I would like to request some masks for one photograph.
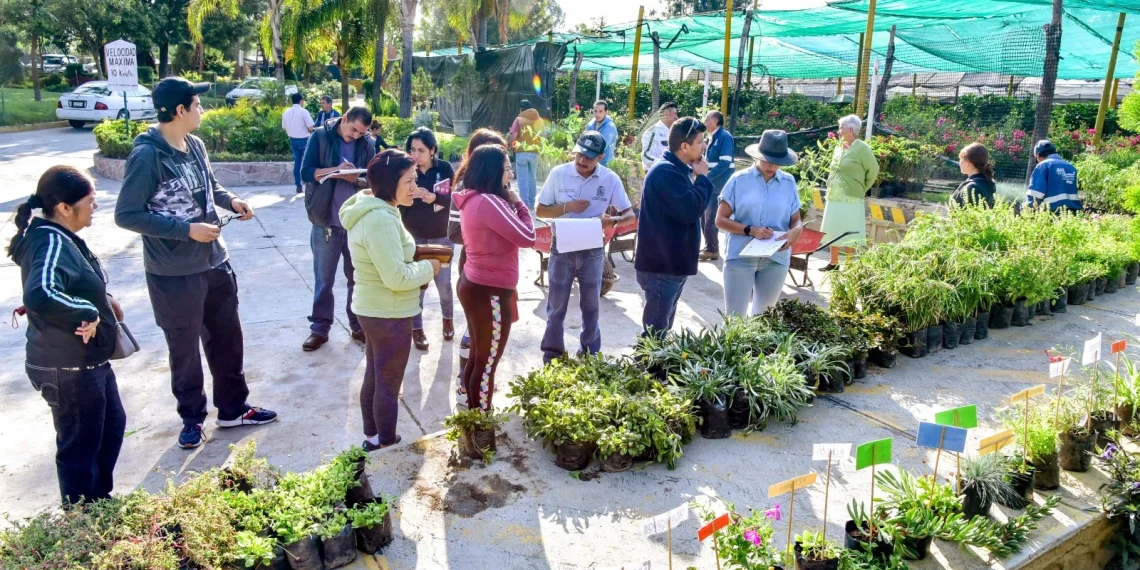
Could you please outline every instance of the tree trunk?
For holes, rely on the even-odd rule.
[[[1048,137],[1056,83],[1059,59],[1059,50],[1061,42],[1063,5],[1061,0],[1052,0],[1052,16],[1051,23],[1045,27],[1046,48],[1040,97],[1036,110],[1034,132],[1032,143]],[[1036,165],[1036,161],[1031,151],[1027,166],[1026,183],[1028,184]]]
[[[373,81],[371,93],[374,108],[379,109],[382,87],[382,82],[384,78],[384,65],[386,58],[386,51],[384,31],[383,26],[381,26],[375,46],[373,77]]]
[[[42,100],[42,91],[39,71],[41,64],[40,48],[38,34],[33,31],[31,41],[31,45],[32,57],[31,61],[32,65],[31,70],[34,95],[34,101],[38,102]]]
[[[877,89],[875,107],[876,113],[882,113],[887,97],[887,93],[891,77],[894,58],[895,44],[896,26],[892,26],[890,32],[885,64],[884,71]],[[875,120],[875,125],[879,122]]]
[[[271,20],[272,44],[273,56],[275,64],[275,76],[278,81],[284,82],[284,67],[280,28],[281,11],[283,0],[270,0]]]
[[[736,119],[738,114],[738,104],[743,76],[744,54],[749,41],[749,35],[750,25],[754,14],[750,10],[745,13],[745,17],[743,27],[738,53],[738,58],[736,78],[736,84],[733,96],[733,102],[730,111],[728,123],[728,132],[734,132]]]
[[[660,40],[658,32],[653,32],[650,36],[653,46],[653,64],[651,80],[651,109],[655,111],[659,108],[660,102],[659,86],[660,76]]]
[[[338,54],[337,61],[337,66],[339,71],[341,87],[342,110],[342,114],[347,112],[349,108],[349,80],[347,68],[345,64],[345,57]]]
[[[159,74],[160,78],[164,78],[168,75],[169,39],[163,39],[159,45]]]
[[[481,14],[477,17],[479,18],[478,31],[478,45],[476,49],[477,52],[479,47],[486,48],[487,46],[487,39],[488,23],[486,15]]]
[[[580,68],[584,57],[584,54],[575,48],[575,53],[574,66],[571,74],[569,92],[569,108],[572,113],[577,103],[577,85],[580,72]]]
[[[411,115],[412,106],[411,95],[412,77],[413,37],[417,4],[418,0],[400,0],[402,39],[402,54],[400,100],[400,117],[408,119]]]

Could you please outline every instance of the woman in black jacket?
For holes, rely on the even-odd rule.
[[[17,233],[8,247],[9,256],[20,266],[23,285],[23,302],[27,312],[26,372],[32,384],[50,406],[57,435],[56,469],[64,505],[109,498],[113,487],[113,471],[123,441],[126,417],[109,361],[116,345],[117,321],[123,319],[120,305],[106,293],[106,275],[99,261],[76,233],[90,225],[96,205],[94,183],[84,174],[71,166],[54,166],[41,175],[35,193],[16,210]],[[42,217],[32,218],[32,209],[41,209]]]
[[[988,150],[985,146],[979,143],[973,143],[963,148],[959,155],[959,163],[961,172],[969,177],[951,194],[951,200],[959,206],[972,205],[981,205],[985,208],[993,208],[996,191],[993,166],[990,162]]]

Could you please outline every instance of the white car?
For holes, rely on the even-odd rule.
[[[264,96],[263,89],[270,88],[276,83],[276,79],[269,77],[254,77],[244,81],[225,95],[225,100],[227,105],[232,106],[240,99],[244,98],[259,99]],[[284,91],[287,96],[297,92],[298,88],[294,85],[287,85]]]
[[[42,56],[41,65],[41,69],[46,73],[50,73],[63,72],[68,64],[76,64],[80,61],[74,56],[70,56],[59,54],[47,54]]]
[[[140,85],[137,91],[127,93],[126,108],[122,91],[111,91],[106,81],[92,81],[81,85],[74,92],[62,94],[57,105],[56,115],[59,120],[67,120],[72,127],[78,129],[83,127],[88,122],[100,122],[106,119],[123,119],[129,107],[131,120],[154,120],[156,113],[149,89]]]

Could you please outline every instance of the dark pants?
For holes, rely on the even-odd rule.
[[[289,138],[294,163],[293,172],[296,187],[302,187],[301,172],[302,162],[309,138]]]
[[[351,301],[355,285],[354,270],[348,246],[347,230],[338,227],[322,228],[312,226],[310,244],[313,255],[314,281],[313,309],[309,320],[312,324],[310,332],[328,338],[334,318],[335,299],[333,290],[338,264],[343,256],[343,270],[347,283],[347,293],[345,303],[346,312],[352,332],[361,330],[360,323],[351,308]]]
[[[702,230],[704,237],[705,244],[704,251],[718,253],[719,251],[719,231],[715,224],[716,213],[719,206],[719,198],[721,190],[718,188],[710,197],[709,203],[706,206],[702,219]]]
[[[359,320],[366,335],[366,370],[360,394],[360,400],[365,437],[379,436],[380,443],[385,445],[395,443],[399,403],[398,399],[410,353],[412,338],[412,318],[387,319],[360,316]]]
[[[451,281],[450,263],[448,267],[441,267],[440,271],[433,279],[439,297],[443,319],[452,320],[454,311],[454,296]],[[416,245],[442,245],[451,246],[454,252],[454,245],[446,238],[414,238]],[[421,288],[419,296],[421,312],[413,318],[413,330],[423,330],[423,303],[427,288]]]
[[[146,273],[146,279],[157,325],[163,330],[168,344],[173,393],[178,403],[177,410],[185,425],[202,424],[207,416],[207,404],[199,343],[204,351],[213,381],[213,402],[218,411],[218,419],[229,420],[238,418],[250,408],[245,402],[248,395],[243,363],[244,356],[242,327],[238,312],[238,286],[231,265],[227,262],[211,270],[187,276],[162,276]]]
[[[463,372],[463,385],[466,389],[469,409],[492,410],[495,371],[505,349],[514,316],[513,290],[483,286],[469,281],[461,275],[458,285],[458,295],[466,317],[471,340],[470,356]]]
[[[636,271],[636,278],[645,295],[645,301],[643,313],[643,335],[665,336],[672,328],[677,304],[688,276],[680,276],[641,271]]]
[[[601,351],[601,335],[598,323],[604,258],[604,248],[565,253],[552,253],[548,262],[549,284],[547,303],[547,321],[545,333],[541,342],[541,348],[544,354],[544,363],[559,357],[565,352],[564,321],[568,308],[572,286],[576,278],[579,284],[580,306],[583,321],[579,351],[583,353],[595,353]]]
[[[27,365],[26,372],[31,382],[51,408],[56,435],[56,469],[64,505],[109,498],[113,487],[113,472],[124,437],[126,418],[117,387],[116,378],[109,363],[91,370],[73,371],[40,368]]]

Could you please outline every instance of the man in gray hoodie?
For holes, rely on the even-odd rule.
[[[263,424],[276,420],[277,413],[246,404],[248,393],[243,367],[243,335],[238,310],[237,283],[220,230],[231,219],[252,219],[253,209],[217,183],[201,140],[191,134],[201,123],[202,109],[198,95],[209,90],[209,83],[192,83],[180,77],[167,77],[157,84],[151,94],[159,124],[137,137],[125,166],[125,175],[115,210],[116,225],[143,235],[145,276],[157,324],[164,332],[168,346],[173,391],[184,426],[177,441],[181,448],[194,448],[202,443],[202,426],[208,413],[199,346],[201,342],[213,377],[213,401],[219,412],[215,423],[221,427]],[[238,214],[221,219],[216,205]]]

